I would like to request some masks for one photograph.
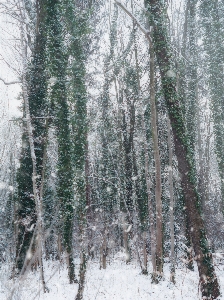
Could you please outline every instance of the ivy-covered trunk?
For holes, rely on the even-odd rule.
[[[111,142],[113,138],[112,133],[112,123],[110,115],[110,90],[112,83],[110,71],[111,64],[114,60],[115,56],[115,48],[117,41],[117,25],[118,11],[116,7],[115,7],[110,30],[110,45],[109,52],[105,58],[104,65],[104,80],[103,89],[100,101],[101,111],[101,126],[100,133],[102,152],[102,165],[100,168],[100,175],[102,179],[100,182],[100,190],[101,198],[100,205],[103,211],[103,223],[101,231],[102,236],[101,241],[101,267],[106,270],[106,263],[108,251],[108,228],[109,216],[111,212],[112,204],[112,196],[113,190],[109,178],[114,177],[113,170],[113,165],[111,161],[111,157],[110,148],[112,144]]]
[[[69,98],[69,102],[73,109],[71,113],[71,125],[72,130],[71,139],[73,143],[72,148],[72,162],[74,170],[75,200],[75,209],[79,226],[80,244],[80,253],[79,286],[76,299],[83,299],[83,294],[85,281],[86,267],[88,257],[87,254],[88,251],[86,237],[87,239],[87,215],[91,208],[86,206],[90,204],[90,188],[88,174],[89,174],[88,149],[88,143],[87,139],[88,135],[87,112],[87,95],[85,82],[86,70],[86,53],[84,47],[87,38],[88,26],[88,11],[85,11],[83,7],[79,6],[78,1],[63,0],[66,6],[65,13],[66,26],[70,36],[69,50],[70,56],[70,63],[68,67],[68,74],[70,77],[70,83],[69,87],[70,91]]]
[[[154,47],[157,59],[159,65],[164,95],[168,109],[172,127],[174,140],[175,152],[178,162],[178,169],[181,175],[181,182],[185,200],[186,211],[191,236],[195,254],[195,259],[197,263],[200,277],[200,281],[202,296],[209,298],[216,299],[220,294],[219,286],[212,261],[212,254],[208,246],[208,242],[205,231],[204,223],[201,216],[200,209],[200,200],[196,191],[196,185],[194,173],[194,169],[192,163],[193,158],[190,148],[190,142],[189,138],[186,134],[180,105],[176,89],[176,78],[172,63],[167,34],[163,19],[162,2],[159,0],[146,0],[145,3],[151,17],[150,21],[153,26],[153,37]]]
[[[186,116],[187,122],[187,134],[189,135],[192,154],[195,150],[196,126],[196,109],[197,101],[196,102],[198,78],[197,71],[198,60],[197,51],[197,41],[196,30],[197,26],[196,21],[197,23],[196,16],[196,10],[197,0],[189,1],[187,8],[189,9],[189,13],[187,21],[187,35],[188,39],[187,48],[187,52],[184,53],[189,55],[189,63],[187,67],[186,74],[188,78],[187,100]],[[194,159],[193,154],[192,157]]]
[[[161,171],[161,162],[159,148],[158,140],[157,121],[157,114],[155,98],[155,86],[154,71],[155,73],[154,64],[154,50],[151,44],[150,55],[150,97],[151,119],[151,127],[152,133],[153,149],[155,165],[155,189],[156,211],[156,249],[155,253],[156,265],[156,271],[158,273],[153,275],[158,277],[153,279],[157,282],[159,277],[161,277],[163,272],[163,230],[162,201],[162,194]]]
[[[74,201],[73,182],[74,177],[72,165],[72,152],[71,137],[69,125],[69,112],[67,100],[66,81],[67,56],[64,50],[63,41],[60,8],[60,1],[54,0],[47,0],[48,22],[48,32],[49,38],[48,42],[49,64],[49,70],[51,77],[51,90],[50,94],[51,100],[51,106],[52,112],[55,118],[54,121],[58,143],[58,154],[57,177],[57,196],[60,208],[59,216],[60,214],[59,226],[61,231],[63,247],[67,257],[68,265],[68,274],[70,282],[71,283],[75,282],[75,268],[73,256],[73,246],[72,242],[73,238]]]

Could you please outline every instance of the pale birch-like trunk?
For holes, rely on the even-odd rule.
[[[129,263],[131,259],[130,254],[129,244],[128,237],[128,226],[125,221],[125,219],[122,221],[126,223],[123,224],[123,240],[125,252],[125,256],[126,264],[128,264]]]
[[[79,300],[83,299],[83,295],[85,282],[86,273],[87,263],[87,259],[85,251],[83,251],[85,250],[81,251],[81,260],[80,264],[79,279],[79,283],[78,292],[76,296],[75,300]]]
[[[27,83],[26,79],[27,69],[27,60],[24,28],[22,23],[20,23],[21,44],[22,56],[22,64],[23,68],[22,77],[22,91],[24,102],[26,118],[28,136],[31,154],[32,163],[33,169],[32,179],[33,185],[33,191],[35,202],[37,217],[37,240],[38,244],[37,248],[40,267],[41,280],[44,292],[48,291],[47,290],[44,278],[44,274],[42,257],[43,249],[43,238],[42,209],[42,205],[40,196],[40,192],[38,189],[37,179],[38,177],[36,165],[37,165],[35,152],[34,147],[34,142],[33,137],[31,120],[29,108],[28,91]],[[23,9],[19,2],[19,8],[21,19],[23,19],[23,12],[22,14]],[[26,258],[24,265],[28,262]],[[44,190],[42,188],[41,192]]]

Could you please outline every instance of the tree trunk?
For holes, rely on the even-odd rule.
[[[148,260],[147,257],[147,247],[146,238],[147,232],[144,231],[143,234],[143,274],[147,274],[146,275],[148,274],[147,265]]]
[[[171,245],[171,249],[170,260],[171,264],[170,269],[171,272],[170,277],[170,281],[174,283],[175,283],[175,262],[174,243],[174,202],[173,183],[173,176],[172,165],[173,155],[172,151],[171,132],[171,128],[170,123],[169,116],[167,117],[168,129],[168,137],[169,157],[169,178],[170,198],[170,225]]]
[[[151,250],[151,259],[153,268],[152,277],[154,278],[156,274],[156,261],[155,254],[156,238],[155,231],[154,218],[152,202],[151,195],[151,181],[149,173],[149,157],[147,144],[146,135],[146,131],[145,127],[144,116],[142,116],[142,127],[144,135],[144,145],[145,165],[145,174],[147,191],[148,203],[148,211],[150,227]]]
[[[103,269],[106,269],[106,265],[107,251],[107,231],[106,227],[105,227],[103,235],[102,251],[102,265]]]
[[[79,283],[78,292],[76,296],[75,300],[82,300],[83,298],[84,287],[85,281],[86,272],[87,264],[87,260],[86,256],[85,251],[82,251],[81,254],[80,270],[79,273]]]
[[[151,44],[150,51],[150,96],[151,118],[151,125],[153,144],[153,148],[155,164],[155,176],[156,184],[155,188],[156,210],[156,270],[158,277],[162,276],[163,270],[163,248],[162,217],[162,203],[161,196],[162,192],[161,181],[161,165],[159,149],[158,141],[157,122],[157,114],[155,100],[155,96],[154,65],[154,50]]]
[[[130,262],[131,258],[129,246],[128,234],[127,229],[128,231],[128,227],[126,223],[124,224],[123,225],[123,240],[125,252],[125,260],[127,265]],[[125,218],[124,217],[123,222],[125,222]]]
[[[17,199],[19,205],[16,213],[18,217],[18,235],[16,248],[16,266],[20,272],[23,267],[33,234],[33,230],[28,230],[28,224],[29,228],[33,228],[39,218],[41,223],[37,226],[41,226],[40,230],[42,231],[42,216],[38,216],[38,211],[42,214],[40,194],[41,178],[43,166],[43,155],[45,143],[44,137],[46,133],[45,120],[43,116],[46,109],[46,79],[45,75],[46,39],[46,34],[43,29],[45,26],[45,9],[42,1],[40,0],[38,4],[37,15],[37,20],[35,36],[35,41],[32,55],[33,59],[31,65],[32,67],[28,69],[27,60],[27,56],[26,31],[21,22],[21,39],[23,71],[22,88],[24,103],[24,119],[26,123],[22,138],[23,148],[20,163],[20,167],[17,173],[18,194]],[[16,4],[22,21],[25,14],[25,9],[21,1]],[[35,168],[36,176],[34,179],[34,169]],[[36,246],[34,242],[32,249]],[[36,190],[34,192],[34,184]]]
[[[66,85],[66,78],[67,58],[64,53],[63,47],[62,28],[60,21],[61,17],[59,7],[60,0],[50,0],[46,2],[47,12],[47,16],[49,40],[48,46],[49,56],[51,63],[50,75],[57,80],[55,82],[52,86],[50,95],[52,112],[55,116],[54,123],[56,130],[58,145],[57,177],[57,188],[56,186],[57,198],[60,206],[61,230],[64,252],[65,250],[68,257],[69,264],[68,269],[69,282],[72,283],[76,282],[75,275],[75,267],[73,257],[73,230],[74,208],[73,202],[74,196],[74,170],[72,164],[73,161],[71,136],[69,118],[69,109],[67,100]]]

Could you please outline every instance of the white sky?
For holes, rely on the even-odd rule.
[[[20,63],[19,35],[19,30],[18,26],[13,19],[0,10],[0,76],[4,81],[9,82],[19,80],[20,68]],[[1,119],[6,117],[10,118],[13,116],[20,116],[21,114],[18,109],[18,107],[20,104],[18,100],[16,100],[19,94],[20,90],[19,84],[15,84],[6,86],[1,80],[0,83],[0,113]]]

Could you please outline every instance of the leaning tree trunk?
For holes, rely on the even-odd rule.
[[[207,236],[206,238],[204,223],[200,211],[200,200],[196,190],[196,183],[194,177],[194,167],[192,164],[192,154],[189,150],[189,139],[185,132],[184,123],[182,118],[182,114],[176,90],[176,77],[173,70],[166,29],[164,26],[163,21],[162,5],[160,0],[146,0],[145,2],[148,7],[154,27],[153,36],[154,46],[160,70],[164,95],[168,109],[174,138],[175,152],[178,162],[178,168],[181,175],[181,182],[185,200],[186,212],[190,228],[190,232],[195,254],[195,259],[197,263],[199,272],[202,295],[204,297],[215,299],[220,295],[219,284],[215,272],[212,260],[212,255],[208,246]]]

